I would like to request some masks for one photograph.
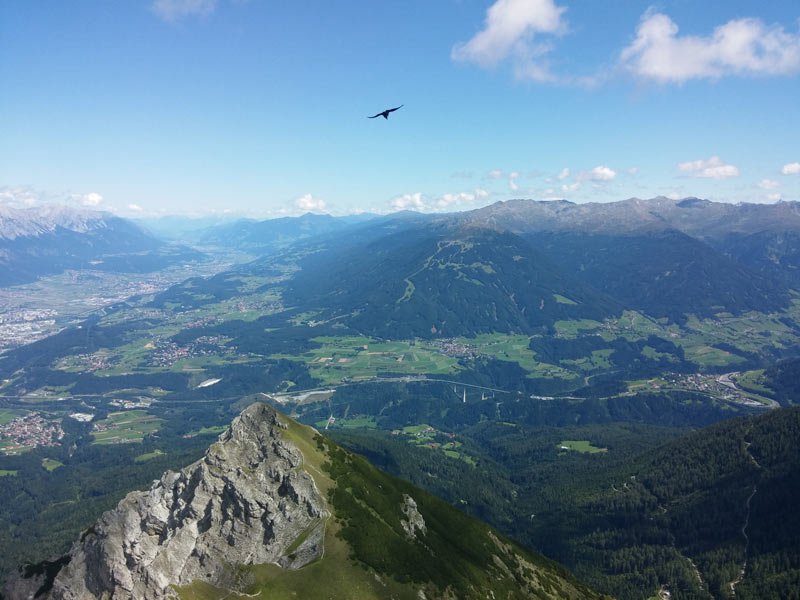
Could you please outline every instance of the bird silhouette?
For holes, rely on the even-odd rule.
[[[366,117],[371,119],[376,118],[380,116],[382,116],[386,119],[388,119],[389,113],[393,112],[403,107],[405,105],[400,105],[400,106],[393,108],[388,109],[378,113],[372,116]]]

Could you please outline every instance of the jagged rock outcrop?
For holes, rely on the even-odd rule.
[[[209,450],[202,459],[179,472],[166,472],[148,491],[129,493],[114,510],[107,512],[72,547],[69,564],[58,573],[48,594],[38,597],[65,600],[96,598],[155,599],[175,596],[171,585],[185,585],[197,580],[230,586],[236,565],[272,563],[295,569],[317,558],[321,553],[326,518],[329,514],[326,503],[311,477],[302,469],[303,455],[283,434],[286,427],[272,408],[262,403],[249,406]],[[30,593],[20,584],[6,591],[9,598],[26,598]]]
[[[407,493],[404,497],[404,502],[401,508],[402,512],[406,519],[401,519],[401,525],[408,538],[413,539],[417,537],[418,530],[423,535],[427,532],[427,527],[423,518],[419,511],[415,500]]]

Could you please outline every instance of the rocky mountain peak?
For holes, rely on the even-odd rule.
[[[235,565],[275,563],[285,568],[298,568],[317,558],[321,551],[328,506],[310,476],[302,469],[303,455],[284,433],[286,428],[275,410],[264,404],[255,404],[246,409],[209,449],[203,458],[179,472],[167,472],[146,491],[129,493],[114,509],[104,514],[72,547],[69,563],[56,576],[49,591],[36,597],[68,600],[100,597],[157,599],[175,596],[171,586],[186,585],[196,580],[229,587],[236,580]],[[42,591],[43,579],[19,579],[6,590],[9,598],[28,598]]]
[[[48,205],[26,208],[17,208],[0,204],[0,239],[11,240],[21,237],[35,237],[52,232],[59,228],[75,232],[82,233],[106,226],[107,219],[115,218],[108,213],[74,208],[60,205]]]

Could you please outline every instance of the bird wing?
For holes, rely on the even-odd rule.
[[[403,107],[405,105],[400,105],[400,106],[382,111],[372,116],[366,117],[370,119],[376,118],[380,116],[382,116],[387,119],[388,119],[388,114],[397,110]]]

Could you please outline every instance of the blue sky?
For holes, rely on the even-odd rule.
[[[430,211],[468,209],[511,198],[564,198],[577,202],[605,202],[633,197],[694,196],[729,202],[800,200],[800,4],[795,0],[748,1],[526,0],[269,1],[265,0],[28,0],[0,3],[0,127],[0,202],[21,205],[62,201],[129,215],[238,213],[261,217],[316,211],[344,214],[362,211],[387,212],[403,208]],[[364,117],[400,104],[405,105],[387,120]]]

